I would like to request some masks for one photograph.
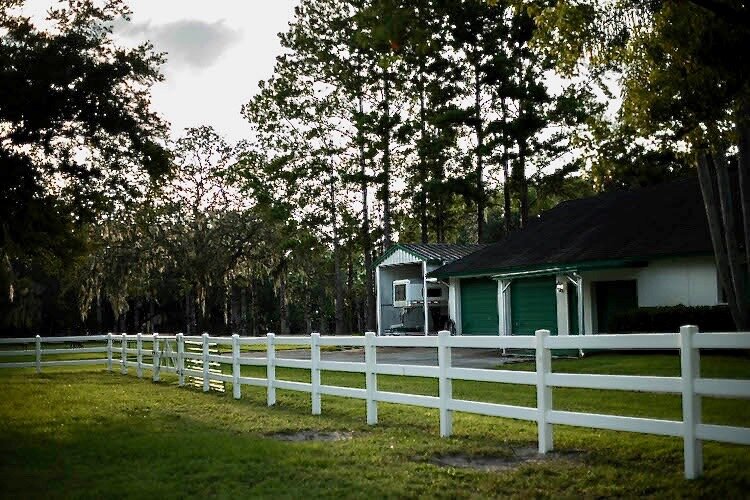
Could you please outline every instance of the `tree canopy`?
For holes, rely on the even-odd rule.
[[[71,0],[50,11],[44,24],[23,16],[20,0],[0,5],[0,177],[5,188],[0,193],[0,287],[0,326],[4,333],[62,329],[264,333],[365,331],[375,328],[375,286],[372,263],[393,242],[479,243],[495,241],[529,224],[539,213],[564,200],[608,190],[632,189],[700,171],[722,281],[738,325],[745,325],[750,308],[748,166],[749,130],[748,51],[748,9],[741,1],[532,0],[301,0],[287,29],[278,36],[283,51],[256,92],[241,108],[252,133],[234,145],[209,125],[168,133],[168,125],[150,109],[151,91],[165,59],[146,41],[131,49],[116,45],[112,24],[130,14],[124,0]]]

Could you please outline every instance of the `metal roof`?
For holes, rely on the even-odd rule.
[[[375,266],[379,265],[398,250],[401,250],[421,260],[429,262],[445,264],[464,257],[485,246],[480,244],[456,244],[434,243],[399,243],[389,247],[387,251],[375,262]]]

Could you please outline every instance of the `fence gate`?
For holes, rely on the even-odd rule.
[[[177,349],[176,340],[167,339],[163,341],[161,345],[160,356],[160,361],[162,366],[173,368],[176,370],[178,369],[177,353]]]
[[[184,346],[186,355],[184,361],[186,370],[191,370],[203,372],[204,368],[203,353],[203,342],[195,341],[184,340]],[[209,360],[211,356],[221,355],[217,343],[208,343],[209,352],[208,371],[211,374],[222,374],[221,363]],[[210,390],[224,393],[226,390],[224,381],[216,380],[209,375],[209,381],[208,386]],[[204,389],[204,378],[199,376],[189,375],[186,379],[186,384],[200,389]]]

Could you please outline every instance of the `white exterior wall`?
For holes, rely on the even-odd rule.
[[[638,268],[603,270],[580,272],[584,279],[584,312],[586,332],[597,333],[594,324],[595,307],[592,291],[592,281],[637,280],[638,307],[650,307],[684,305],[691,306],[713,306],[719,304],[718,279],[713,257],[685,257],[679,258],[662,259],[650,261],[646,267]]]
[[[654,261],[638,275],[638,301],[640,307],[684,305],[691,306],[712,306],[718,304],[719,294],[717,273],[713,258],[694,258],[690,259],[674,259]]]

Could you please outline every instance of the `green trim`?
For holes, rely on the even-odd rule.
[[[428,273],[428,277],[443,278],[456,277],[456,278],[498,275],[506,273],[541,271],[554,268],[557,272],[564,272],[572,270],[585,270],[598,269],[610,267],[642,267],[646,261],[686,257],[712,256],[712,253],[696,252],[693,253],[671,254],[658,256],[640,257],[635,257],[623,259],[611,259],[588,261],[583,261],[563,264],[549,263],[540,264],[529,266],[517,266],[488,268],[457,273],[438,273],[439,269]]]

